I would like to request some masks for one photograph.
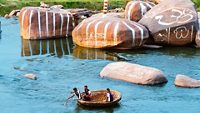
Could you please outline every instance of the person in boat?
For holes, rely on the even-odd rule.
[[[83,100],[88,101],[90,101],[91,100],[90,95],[91,97],[91,91],[89,90],[87,85],[85,85],[84,88],[84,93]]]
[[[76,88],[73,88],[73,90],[72,95],[66,100],[68,100],[73,97],[76,96],[78,98],[76,99],[81,99],[81,95],[80,91]]]
[[[109,88],[107,88],[107,90],[106,97],[107,97],[106,101],[108,102],[112,102],[113,100],[113,96]]]

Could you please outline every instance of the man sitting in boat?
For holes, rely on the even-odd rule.
[[[92,100],[91,99],[90,97],[91,95],[91,91],[89,90],[87,85],[84,86],[84,91],[83,100],[88,101]]]
[[[106,101],[108,102],[112,102],[113,100],[113,96],[109,88],[107,88],[107,90],[106,97],[107,97]]]

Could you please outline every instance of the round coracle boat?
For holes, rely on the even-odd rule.
[[[95,91],[91,91],[91,98],[90,96],[91,100],[90,101],[78,100],[77,99],[78,105],[80,105],[90,107],[100,107],[113,106],[117,104],[119,104],[117,103],[121,100],[121,96],[120,92],[112,90],[111,91],[111,92],[113,96],[113,101],[111,102],[107,102],[106,99],[107,98],[106,95],[107,91],[105,90],[97,90]]]

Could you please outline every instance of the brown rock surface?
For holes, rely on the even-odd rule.
[[[21,36],[25,39],[41,39],[54,38],[58,38],[63,37],[70,36],[74,26],[74,20],[73,15],[69,12],[65,10],[59,9],[54,10],[52,9],[47,8],[31,7],[26,7],[21,10],[19,17],[21,32]]]
[[[155,68],[144,66],[136,64],[133,64],[125,62],[114,62],[116,63],[111,63],[104,67],[100,73],[101,78],[102,77],[106,77],[114,79],[121,80],[133,83],[145,85],[153,85],[167,82],[167,80],[162,71],[159,70]]]
[[[174,82],[176,86],[190,88],[200,88],[200,80],[196,80],[185,75],[181,75],[179,73],[176,77],[175,82]]]
[[[78,45],[83,47],[94,48],[109,48],[113,47],[117,49],[129,49],[138,47],[142,46],[145,40],[149,37],[148,30],[143,26],[137,23],[133,22],[130,21],[126,19],[122,19],[115,17],[104,15],[100,16],[95,16],[88,18],[83,21],[74,29],[72,34],[73,36],[73,41]]]
[[[150,31],[153,36],[156,43],[161,44],[166,44],[180,46],[189,44],[193,42],[196,36],[196,33],[198,29],[198,21],[196,11],[194,7],[194,3],[190,0],[164,0],[154,7],[148,12],[147,12],[139,22],[140,23],[146,26]]]
[[[196,37],[195,41],[198,48],[200,48],[200,12],[198,12],[198,17],[199,29],[196,35]]]
[[[125,12],[125,17],[126,19],[138,22],[144,15],[144,14],[150,10],[151,8],[155,6],[156,5],[150,2],[138,1],[131,1],[126,5]]]

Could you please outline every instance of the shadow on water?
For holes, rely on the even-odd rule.
[[[70,55],[72,53],[73,43],[71,38],[62,38],[60,39],[41,40],[26,40],[22,39],[21,56],[29,56],[40,55],[49,54],[54,56],[61,57],[65,55]]]
[[[75,109],[75,113],[79,113],[83,111],[87,111],[90,112],[88,111],[93,112],[98,112],[96,111],[100,112],[109,113],[114,113],[115,109],[116,109],[120,108],[120,104],[119,103],[113,106],[103,107],[104,108],[100,107],[88,107],[77,105]]]

